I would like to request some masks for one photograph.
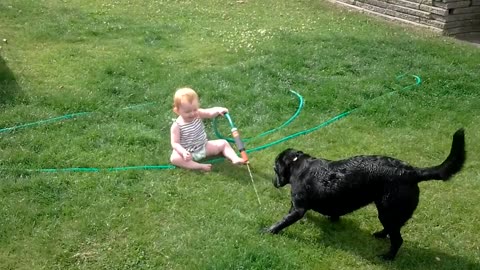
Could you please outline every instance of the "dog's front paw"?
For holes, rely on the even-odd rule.
[[[260,233],[264,234],[271,233],[269,231],[269,227],[262,227],[264,228],[260,228],[259,231]]]
[[[340,217],[338,216],[329,216],[328,218],[331,222],[335,222],[334,223],[339,221],[340,219]]]
[[[393,261],[395,259],[395,255],[393,255],[389,253],[384,253],[386,254],[379,255],[379,258],[383,259],[381,260],[389,261]]]
[[[267,233],[272,234],[276,234],[277,232],[271,227],[267,227],[263,228],[259,231],[262,233],[267,234]]]
[[[385,230],[381,230],[383,231],[380,231],[373,233],[373,236],[376,238],[384,239],[385,238],[389,235],[387,234],[389,233],[385,232]]]

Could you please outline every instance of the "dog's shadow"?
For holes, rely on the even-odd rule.
[[[19,86],[13,73],[9,68],[5,60],[0,56],[0,105],[6,104],[13,101],[18,97],[22,95],[22,92]]]
[[[404,237],[404,242],[395,260],[390,262],[380,259],[378,255],[386,252],[390,246],[390,241],[387,239],[377,239],[371,234],[374,232],[368,232],[360,228],[353,218],[344,217],[337,221],[333,221],[316,213],[312,213],[308,212],[305,217],[307,222],[313,222],[319,230],[319,234],[314,241],[317,241],[319,245],[326,246],[348,252],[367,260],[376,265],[387,264],[389,268],[406,270],[415,269],[480,269],[480,264],[467,258],[451,255],[441,251],[433,249],[425,249]],[[288,229],[280,235],[311,243],[313,239],[302,239],[302,235],[289,233]]]

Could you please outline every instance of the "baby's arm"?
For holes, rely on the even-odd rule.
[[[189,152],[180,144],[180,129],[177,124],[178,123],[174,122],[171,127],[171,145],[174,151],[175,151],[187,161],[191,160],[191,156]]]
[[[224,114],[228,112],[228,109],[223,107],[213,107],[211,108],[204,109],[200,108],[198,110],[198,114],[200,118],[213,118]]]

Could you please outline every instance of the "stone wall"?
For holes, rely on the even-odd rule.
[[[391,20],[400,21],[429,28],[447,35],[480,34],[480,0],[329,0],[335,3],[351,8],[356,9]]]

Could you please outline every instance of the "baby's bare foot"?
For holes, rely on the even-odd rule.
[[[202,164],[202,167],[201,165],[200,170],[207,172],[211,171],[212,165],[213,164]]]
[[[243,160],[244,159],[239,157],[233,160],[232,161],[233,164],[237,165],[241,165],[247,163]]]

